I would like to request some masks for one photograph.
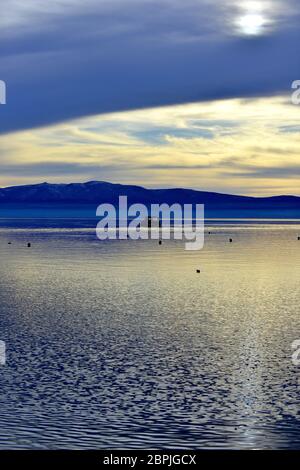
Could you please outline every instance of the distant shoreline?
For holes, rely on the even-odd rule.
[[[204,205],[205,219],[278,219],[282,220],[295,219],[300,219],[300,196],[292,196],[252,197],[178,188],[172,189],[149,189],[139,186],[115,184],[101,181],[91,181],[86,183],[60,184],[54,184],[44,183],[40,184],[0,188],[0,218],[21,218],[42,219],[46,218],[61,219],[96,219],[96,209],[101,204],[111,204],[118,208],[119,196],[126,196],[129,204],[142,204],[148,208],[153,204],[166,204],[170,206],[174,204],[191,204],[194,208],[196,204]]]

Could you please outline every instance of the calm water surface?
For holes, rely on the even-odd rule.
[[[74,228],[45,228],[6,227],[3,222],[0,231],[0,339],[7,343],[7,365],[0,367],[0,449],[183,448],[187,449],[222,448],[239,449],[300,448],[299,406],[300,402],[300,369],[291,362],[291,343],[300,337],[300,240],[300,224],[232,224],[207,226],[204,251],[186,252],[181,242],[164,242],[162,246],[153,241],[98,241],[93,230]]]

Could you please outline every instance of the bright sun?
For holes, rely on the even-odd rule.
[[[250,35],[254,36],[262,34],[266,22],[263,16],[259,14],[247,14],[245,15],[240,17],[237,21],[237,26],[239,30],[239,32],[245,35]]]

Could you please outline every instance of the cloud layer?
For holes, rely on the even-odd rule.
[[[299,194],[300,180],[299,148],[300,144],[299,107],[292,105],[287,97],[254,99],[234,99],[111,114],[85,118],[41,129],[20,132],[0,137],[0,144],[5,156],[0,163],[1,185],[41,182],[46,179],[50,182],[69,182],[93,180],[102,180],[143,185],[151,187],[179,186],[230,193],[261,195],[282,194]]]
[[[298,78],[300,60],[295,47],[300,42],[299,17],[294,0],[263,0],[259,2],[231,0],[115,0],[56,0],[49,2],[38,0],[4,0],[0,22],[0,78],[7,82],[8,105],[0,107],[0,132],[5,133],[20,129],[28,129],[79,117],[131,109],[224,98],[258,96],[287,92],[292,81]],[[237,29],[237,19],[247,17],[244,6],[257,3],[269,26],[254,38]]]

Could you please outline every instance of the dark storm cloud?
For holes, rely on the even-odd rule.
[[[288,92],[292,81],[300,77],[300,60],[294,46],[300,43],[299,18],[294,15],[294,1],[285,2],[285,14],[270,34],[249,38],[234,35],[232,23],[236,8],[234,1],[188,0],[184,2],[177,0],[108,0],[80,2],[76,0],[55,0],[49,4],[40,0],[28,0],[22,3],[15,0],[4,0],[3,16],[0,20],[0,78],[7,83],[7,106],[0,106],[0,133],[41,126],[83,116],[130,109],[233,97],[248,97]]]

